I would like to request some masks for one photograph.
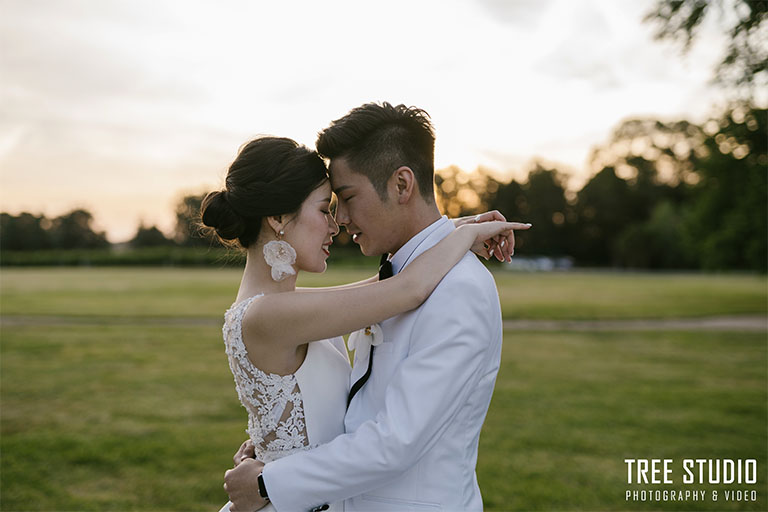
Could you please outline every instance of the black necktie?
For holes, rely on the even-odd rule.
[[[388,254],[385,253],[381,256],[380,261],[380,265],[378,274],[380,281],[388,278],[393,276],[393,270],[391,261],[388,260]]]
[[[348,408],[352,399],[355,395],[362,387],[366,383],[370,376],[372,368],[374,346],[372,344],[370,348],[368,367],[366,373],[354,383],[349,393],[348,400]],[[388,254],[384,253],[381,257],[379,271],[379,281],[392,277],[393,273],[392,264],[388,259]]]

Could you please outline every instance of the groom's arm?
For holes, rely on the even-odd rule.
[[[308,510],[319,505],[339,501],[381,487],[414,465],[438,440],[482,377],[481,370],[491,341],[496,339],[499,327],[498,302],[490,299],[490,294],[476,283],[455,276],[450,280],[446,279],[419,311],[414,328],[409,356],[403,361],[387,387],[384,408],[375,419],[365,422],[354,433],[342,435],[326,445],[272,462],[265,466],[263,476],[269,496],[278,511]]]

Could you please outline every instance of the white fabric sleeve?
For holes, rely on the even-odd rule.
[[[312,450],[292,455],[266,464],[263,475],[273,505],[279,512],[308,510],[326,503],[334,503],[378,488],[399,476],[418,461],[437,441],[465,402],[481,375],[481,369],[497,327],[498,303],[491,303],[488,293],[465,278],[454,276],[454,280],[444,279],[433,294],[418,311],[411,339],[410,351],[393,376],[386,390],[384,407],[375,419],[364,422],[356,432],[339,436],[329,443]]]

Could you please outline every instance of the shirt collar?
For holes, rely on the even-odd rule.
[[[423,242],[437,229],[446,222],[450,222],[446,216],[442,216],[441,218],[431,224],[415,235],[394,254],[390,259],[394,275],[401,271],[419,246]]]

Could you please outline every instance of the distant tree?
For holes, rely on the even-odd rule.
[[[175,212],[176,216],[176,224],[174,232],[173,239],[178,245],[185,246],[208,246],[219,243],[204,234],[200,218],[200,207],[205,194],[187,195],[181,198],[177,204]]]
[[[700,180],[695,165],[704,153],[700,148],[707,136],[701,128],[686,121],[664,122],[652,119],[631,119],[623,122],[614,130],[608,143],[593,150],[589,165],[594,169],[612,169],[616,177],[625,181],[627,185],[619,187],[627,195],[615,207],[621,210],[615,218],[589,218],[597,207],[593,203],[596,199],[593,194],[579,194],[577,210],[578,222],[575,227],[578,232],[581,259],[595,263],[644,268],[688,268],[696,265],[687,256],[689,248],[683,239],[680,220],[683,210],[682,204],[690,198],[689,184]],[[594,236],[598,232],[609,233],[610,238],[598,243]],[[667,218],[671,224],[660,229],[658,218]],[[597,249],[603,254],[586,254]],[[612,224],[617,219],[621,219],[622,225]],[[673,226],[676,236],[669,235]]]
[[[105,232],[95,232],[91,226],[93,219],[92,214],[86,210],[82,209],[77,209],[52,220],[50,231],[52,241],[55,248],[64,249],[79,249],[102,248],[107,247],[111,244],[107,241]]]
[[[645,188],[661,185],[675,186],[681,183],[694,183],[698,178],[695,167],[698,158],[702,155],[701,148],[707,136],[702,128],[687,121],[664,122],[650,118],[627,119],[615,128],[607,144],[594,148],[590,156],[590,166],[595,172],[605,167],[613,167],[621,178]]]
[[[752,97],[756,89],[768,85],[768,71],[766,67],[768,60],[768,27],[765,22],[768,11],[768,2],[764,0],[729,0],[723,1],[701,0],[657,0],[655,6],[646,14],[644,21],[654,24],[656,28],[655,38],[661,40],[672,40],[682,45],[683,52],[687,52],[696,37],[698,29],[706,17],[717,17],[722,28],[729,35],[729,43],[724,56],[715,72],[715,79],[724,86],[743,93],[741,98]]]
[[[466,172],[455,165],[444,169],[438,170],[435,175],[436,194],[439,207],[450,218],[477,214],[487,210],[490,202],[499,187],[499,183],[490,174],[486,169],[479,168],[474,172]]]
[[[639,203],[628,182],[617,176],[614,168],[609,166],[604,168],[593,177],[578,193],[575,207],[578,230],[576,236],[577,242],[571,248],[579,264],[602,265],[617,265],[613,247],[617,238],[625,228],[635,223],[644,221],[643,212],[647,208]]]
[[[500,210],[507,218],[521,221],[527,217],[530,211],[528,199],[522,184],[513,179],[509,182],[500,184],[497,191],[489,205],[489,209]]]
[[[11,250],[15,251],[24,250],[35,250],[48,249],[52,247],[52,243],[50,234],[47,230],[50,226],[50,220],[43,216],[36,216],[30,213],[24,212],[17,216],[13,216],[7,213],[0,214],[0,250]]]
[[[702,146],[702,156],[696,163],[698,181],[692,188],[684,226],[689,242],[695,249],[703,269],[751,269],[765,272],[768,268],[768,137],[768,112],[764,109],[751,109],[743,108],[731,110],[720,118],[706,123],[707,137]]]
[[[142,224],[138,227],[135,237],[128,243],[133,247],[153,247],[174,245],[174,241],[167,238],[156,226],[147,227]]]
[[[532,223],[535,231],[530,233],[522,232],[516,238],[516,245],[527,254],[547,255],[554,256],[570,254],[568,217],[572,216],[571,209],[565,197],[565,189],[562,178],[557,169],[547,168],[537,162],[529,173],[527,182],[521,184],[515,181],[500,185],[490,205],[491,209],[499,209],[507,218]]]
[[[766,121],[766,111],[735,103],[727,113],[700,126],[684,121],[665,123],[653,120],[629,120],[616,129],[609,143],[593,152],[591,165],[602,170],[579,192],[577,205],[578,251],[580,261],[598,264],[610,263],[635,267],[668,268],[744,269],[765,270],[767,262],[766,241],[768,237],[768,194],[766,179],[768,167]]]
[[[694,180],[689,180],[691,197],[687,199],[683,214],[682,232],[689,247],[693,247],[700,266],[710,269],[746,268],[765,272],[768,268],[768,207],[766,177],[768,167],[766,121],[766,109],[755,108],[755,92],[768,89],[768,2],[764,0],[730,0],[717,2],[701,0],[657,0],[655,7],[646,14],[645,21],[656,25],[656,38],[677,41],[686,53],[696,38],[698,29],[706,18],[716,17],[729,40],[727,49],[715,72],[715,80],[734,94],[729,112],[705,124],[696,137],[695,152],[685,159],[691,166]]]
[[[654,207],[648,220],[644,222],[631,224],[623,229],[613,243],[612,247],[614,262],[623,267],[655,269],[674,269],[697,268],[697,261],[690,245],[685,244],[682,208],[668,200],[663,200]]]
[[[568,243],[570,238],[567,220],[571,209],[565,197],[565,187],[561,176],[557,169],[544,167],[537,163],[528,176],[528,182],[522,186],[528,198],[529,212],[524,221],[532,223],[535,227],[535,233],[526,234],[526,252],[554,256],[569,253]]]
[[[512,178],[510,182],[499,184],[496,192],[491,199],[488,206],[488,210],[497,210],[503,214],[508,220],[513,221],[528,222],[530,211],[530,205],[528,195],[523,185]],[[515,235],[516,248],[526,253],[527,253],[528,234],[525,232],[520,232]]]

